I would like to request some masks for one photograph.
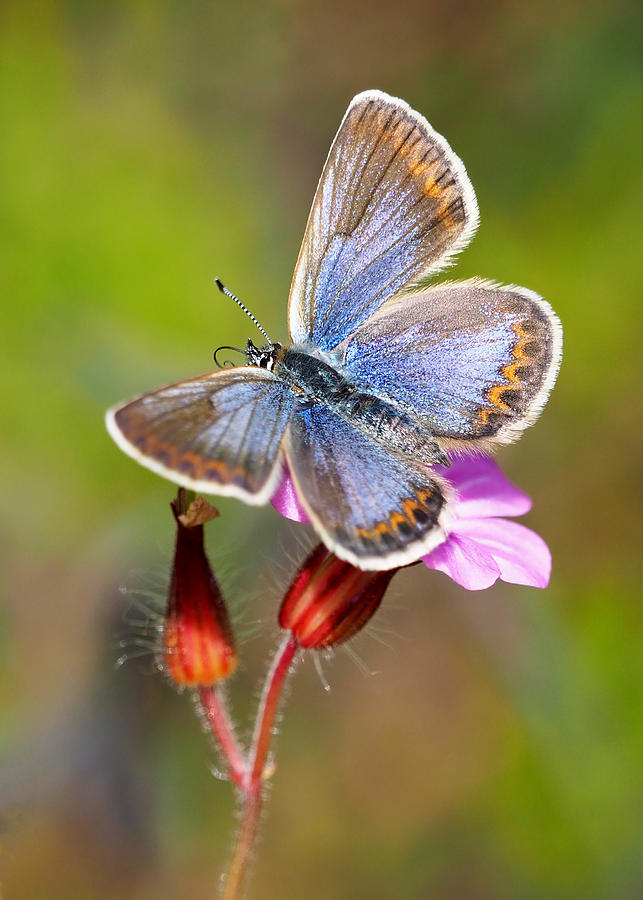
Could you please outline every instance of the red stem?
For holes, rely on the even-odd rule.
[[[208,722],[226,760],[231,778],[240,789],[242,800],[241,823],[232,858],[223,885],[222,900],[239,900],[244,885],[257,834],[262,804],[262,784],[267,775],[266,765],[283,686],[299,647],[293,637],[289,636],[284,639],[276,652],[265,682],[258,708],[251,750],[246,758],[236,738],[228,712],[223,689],[215,687],[200,687],[199,694]]]
[[[273,731],[274,722],[278,709],[281,690],[298,648],[297,644],[290,635],[281,644],[276,654],[266,680],[259,706],[250,756],[251,761],[250,786],[260,786],[265,767]]]
[[[241,897],[256,840],[262,805],[262,787],[266,772],[266,763],[283,685],[299,647],[290,635],[282,643],[276,653],[265,683],[258,709],[251,751],[244,763],[243,779],[238,783],[242,791],[242,806],[241,823],[232,858],[223,885],[222,900],[237,900]],[[231,772],[233,767],[230,761]]]
[[[221,688],[213,687],[201,687],[199,693],[203,708],[213,733],[218,741],[222,752],[227,762],[231,779],[242,789],[246,780],[247,763],[235,735],[228,712],[224,694]]]

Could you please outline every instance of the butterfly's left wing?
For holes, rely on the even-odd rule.
[[[176,483],[200,492],[234,496],[252,505],[266,503],[276,488],[281,474],[281,443],[295,401],[291,390],[271,372],[258,367],[246,366],[209,373],[140,396],[107,412],[106,422],[109,432],[120,448],[144,466]]]
[[[351,103],[333,143],[314,198],[292,282],[289,304],[289,326],[292,339],[299,343],[311,342],[322,350],[331,350],[403,287],[446,265],[451,257],[469,242],[479,221],[475,195],[464,166],[443,137],[433,130],[427,121],[403,101],[374,90],[357,95]]]
[[[301,503],[323,541],[337,556],[363,569],[388,569],[413,562],[445,540],[448,496],[448,487],[428,466],[401,458],[363,434],[321,403],[295,409],[286,433],[285,446],[288,465]]]
[[[337,349],[347,372],[377,394],[399,404],[424,423],[433,436],[445,439],[445,446],[486,445],[511,442],[536,418],[546,401],[556,378],[562,354],[562,326],[547,301],[525,288],[499,285],[478,279],[439,284],[421,293],[388,302]]]

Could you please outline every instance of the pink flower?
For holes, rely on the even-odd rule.
[[[479,455],[457,458],[449,468],[435,467],[438,472],[453,485],[456,491],[449,538],[422,559],[427,567],[441,571],[468,590],[479,590],[491,587],[499,578],[507,582],[543,588],[547,586],[551,571],[551,553],[543,539],[525,526],[504,517],[524,515],[531,507],[531,499],[511,483],[492,459]],[[298,499],[290,476],[287,471],[271,502],[283,516],[298,522],[309,521]]]

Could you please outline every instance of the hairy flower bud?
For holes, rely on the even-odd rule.
[[[321,544],[312,551],[296,574],[280,608],[279,623],[282,628],[290,631],[300,646],[306,649],[322,649],[342,643],[354,636],[370,619],[377,609],[390,582],[397,569],[385,571],[363,571],[339,559]]]
[[[185,511],[185,492],[182,488],[172,506],[177,525],[175,549],[164,630],[163,663],[168,674],[178,686],[207,686],[226,678],[237,668],[237,658],[229,618],[224,600],[207,558],[204,547],[203,525],[219,513],[202,498],[198,498]]]

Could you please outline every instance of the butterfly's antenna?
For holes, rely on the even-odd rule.
[[[271,347],[273,343],[266,332],[257,319],[241,301],[223,284],[219,278],[215,278],[215,283],[221,292],[236,302],[261,332],[267,340]]]

